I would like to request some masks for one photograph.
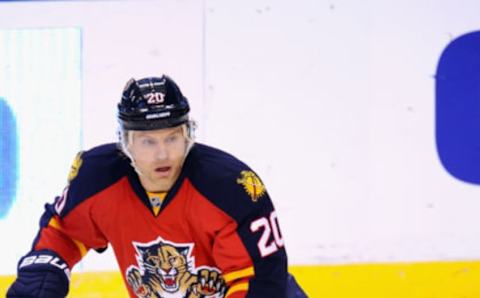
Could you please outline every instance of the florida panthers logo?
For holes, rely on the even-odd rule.
[[[136,252],[138,266],[130,266],[127,270],[126,274],[127,280],[137,296],[143,298],[197,298],[204,297],[219,298],[224,297],[226,286],[225,282],[218,269],[203,266],[195,269],[194,258],[191,254],[193,248],[193,244],[178,244],[166,241],[159,237],[157,240],[147,243],[141,243],[133,242]]]
[[[260,179],[254,172],[250,171],[243,171],[240,173],[242,177],[237,179],[237,183],[243,185],[244,189],[251,198],[253,202],[257,202],[266,192],[266,189],[264,185]]]

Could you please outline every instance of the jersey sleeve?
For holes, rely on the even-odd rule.
[[[109,163],[105,161],[104,154],[99,154],[99,149],[91,151],[77,154],[70,171],[68,179],[69,183],[61,196],[57,197],[53,203],[45,205],[45,211],[40,220],[40,230],[33,244],[32,250],[46,249],[55,251],[64,259],[71,268],[92,248],[98,251],[103,251],[109,243],[92,216],[95,205],[95,196],[119,177],[112,177],[104,173],[113,172],[104,170],[108,168]]]
[[[196,175],[192,176],[193,183],[200,193],[217,208],[218,212],[214,212],[210,210],[196,210],[209,219],[207,225],[213,222],[222,223],[219,229],[215,232],[212,255],[226,282],[228,289],[225,297],[231,298],[248,297],[285,297],[287,274],[287,256],[275,209],[263,183],[254,171],[231,156],[209,151],[208,161],[196,166]]]
[[[40,221],[40,229],[31,249],[37,251],[45,249],[51,250],[57,253],[66,261],[71,269],[74,265],[81,260],[91,247],[87,245],[87,241],[83,242],[72,235],[70,225],[63,220],[55,207],[57,203],[65,199],[62,197],[56,197],[54,204],[45,204],[45,210]]]
[[[238,177],[235,185],[231,185],[231,193],[229,201],[233,206],[225,208],[227,212],[234,220],[225,226],[216,237],[214,248],[214,257],[224,273],[224,278],[229,288],[226,297],[232,298],[243,297],[284,297],[286,289],[287,267],[287,257],[281,232],[279,226],[277,215],[269,196],[265,189],[263,183],[253,171],[244,171],[242,176]]]

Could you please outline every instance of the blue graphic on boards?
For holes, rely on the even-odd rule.
[[[436,75],[436,141],[438,153],[442,164],[449,173],[460,180],[471,183],[480,184],[480,30],[462,36],[452,41],[446,48],[440,58]]]
[[[6,216],[15,199],[18,175],[18,143],[16,122],[15,117],[11,109],[7,103],[3,98],[0,98],[0,180],[0,219]]]

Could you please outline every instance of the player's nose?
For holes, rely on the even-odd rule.
[[[156,149],[155,155],[157,160],[163,160],[168,158],[168,152],[165,146],[159,144]]]

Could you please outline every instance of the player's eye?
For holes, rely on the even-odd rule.
[[[172,143],[176,141],[178,137],[178,135],[176,134],[171,136],[170,136],[165,139],[165,142],[168,143]]]
[[[148,138],[144,138],[146,139],[142,139],[141,143],[143,144],[141,145],[151,146],[156,144],[155,140]]]

